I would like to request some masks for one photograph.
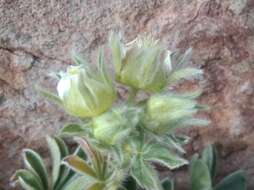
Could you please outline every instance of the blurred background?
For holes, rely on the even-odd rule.
[[[192,63],[198,67],[203,69],[205,73],[202,81],[198,83],[183,83],[180,87],[189,89],[198,85],[205,91],[199,101],[210,106],[210,111],[204,116],[211,120],[210,127],[187,129],[187,133],[192,137],[191,143],[186,147],[189,155],[202,149],[206,144],[213,143],[217,145],[220,157],[219,168],[219,177],[241,168],[247,172],[248,189],[254,189],[254,0],[248,0],[91,0],[0,0],[0,189],[15,189],[9,184],[9,179],[16,169],[22,166],[21,157],[21,152],[24,147],[32,148],[42,153],[47,161],[44,135],[53,134],[67,122],[72,119],[56,106],[50,103],[36,93],[34,86],[39,85],[55,90],[56,81],[49,77],[49,72],[56,72],[66,68],[71,62],[71,52],[75,51],[82,54],[89,60],[94,60],[95,52],[99,46],[106,47],[109,33],[113,30],[120,31],[127,40],[131,40],[139,34],[149,33],[158,38],[171,50],[178,48],[182,50],[192,47],[193,51]],[[177,182],[183,190],[188,182],[185,167],[174,173]],[[172,175],[172,173],[165,173],[162,175]],[[108,61],[110,55],[106,54]]]

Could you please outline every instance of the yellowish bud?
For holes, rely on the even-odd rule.
[[[74,116],[83,118],[90,117],[95,117],[109,109],[116,97],[116,94],[112,83],[108,77],[103,65],[99,59],[97,70],[92,70],[84,65],[74,66],[70,66],[67,70],[67,72],[63,74],[57,86],[58,95],[61,100],[66,111],[70,114]]]
[[[113,34],[110,38],[110,43],[116,75],[116,79],[120,82],[124,84],[132,87],[135,89],[139,89],[150,92],[157,92],[164,88],[167,84],[168,80],[168,76],[172,68],[171,67],[170,51],[159,45],[157,41],[150,36],[144,37],[139,37],[133,41],[129,43],[124,46],[121,42],[119,35]]]
[[[146,108],[146,113],[144,119],[145,126],[149,128],[151,130],[157,132],[164,132],[175,127],[178,127],[178,123],[179,124],[186,119],[190,119],[197,111],[198,110],[196,101],[193,101],[195,100],[189,98],[179,97],[172,95],[154,95],[148,100]]]
[[[93,119],[93,131],[95,138],[104,143],[112,145],[124,140],[128,135],[134,128],[138,122],[139,120],[139,109],[126,107],[127,106],[123,106],[114,109],[103,114]]]

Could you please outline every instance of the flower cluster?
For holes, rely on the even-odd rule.
[[[189,93],[178,93],[167,87],[176,85],[179,81],[200,75],[202,71],[187,65],[190,60],[191,48],[183,54],[170,51],[150,36],[142,37],[140,36],[128,43],[124,43],[118,34],[111,34],[109,38],[109,47],[111,51],[115,77],[110,76],[106,68],[103,52],[99,51],[96,66],[89,65],[80,57],[75,54],[74,59],[76,65],[68,67],[66,72],[61,72],[57,88],[58,96],[43,90],[39,90],[45,95],[56,101],[66,112],[79,119],[79,123],[69,124],[62,128],[60,136],[75,136],[83,150],[88,155],[86,161],[75,154],[64,158],[63,165],[79,173],[71,184],[79,184],[80,189],[90,189],[107,190],[127,189],[124,182],[133,179],[141,187],[148,190],[161,190],[162,186],[157,173],[152,164],[156,162],[172,170],[189,163],[179,155],[184,153],[183,144],[187,143],[188,137],[174,134],[177,128],[195,125],[207,125],[207,120],[195,118],[195,114],[203,107],[195,100],[200,94],[200,90]],[[120,98],[116,84],[120,84],[128,90],[127,99]],[[65,190],[79,189],[74,185],[67,185]],[[80,181],[80,174],[87,176],[86,180]]]

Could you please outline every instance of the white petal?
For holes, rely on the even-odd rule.
[[[65,93],[69,93],[68,92],[70,88],[70,83],[71,85],[70,80],[71,80],[70,77],[63,77],[63,79],[62,77],[58,83],[57,88],[58,95],[63,101]]]

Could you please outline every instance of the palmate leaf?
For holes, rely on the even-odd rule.
[[[24,189],[29,190],[44,190],[42,183],[39,177],[32,172],[28,170],[23,169],[19,169],[21,170],[16,171],[13,178],[16,178]]]
[[[191,190],[212,190],[212,183],[210,174],[208,166],[202,160],[197,158],[195,155],[191,162],[190,170],[191,182]]]
[[[147,163],[140,159],[136,158],[131,168],[131,175],[136,181],[139,185],[147,190],[162,190],[161,184],[159,183],[159,179],[155,170]]]
[[[188,164],[188,161],[180,157],[175,154],[170,152],[167,148],[164,147],[159,144],[151,144],[145,148],[143,156],[143,159],[149,161],[157,162],[161,164],[162,164],[170,169],[175,169],[187,164]]]
[[[49,188],[49,185],[47,177],[47,171],[45,166],[39,154],[38,154],[32,150],[28,149],[25,149],[23,152],[24,161],[27,168],[32,171],[38,176],[39,176],[42,182],[44,188],[47,189]]]
[[[215,186],[214,190],[246,190],[246,181],[244,172],[240,170],[233,173],[224,178],[219,184]]]

